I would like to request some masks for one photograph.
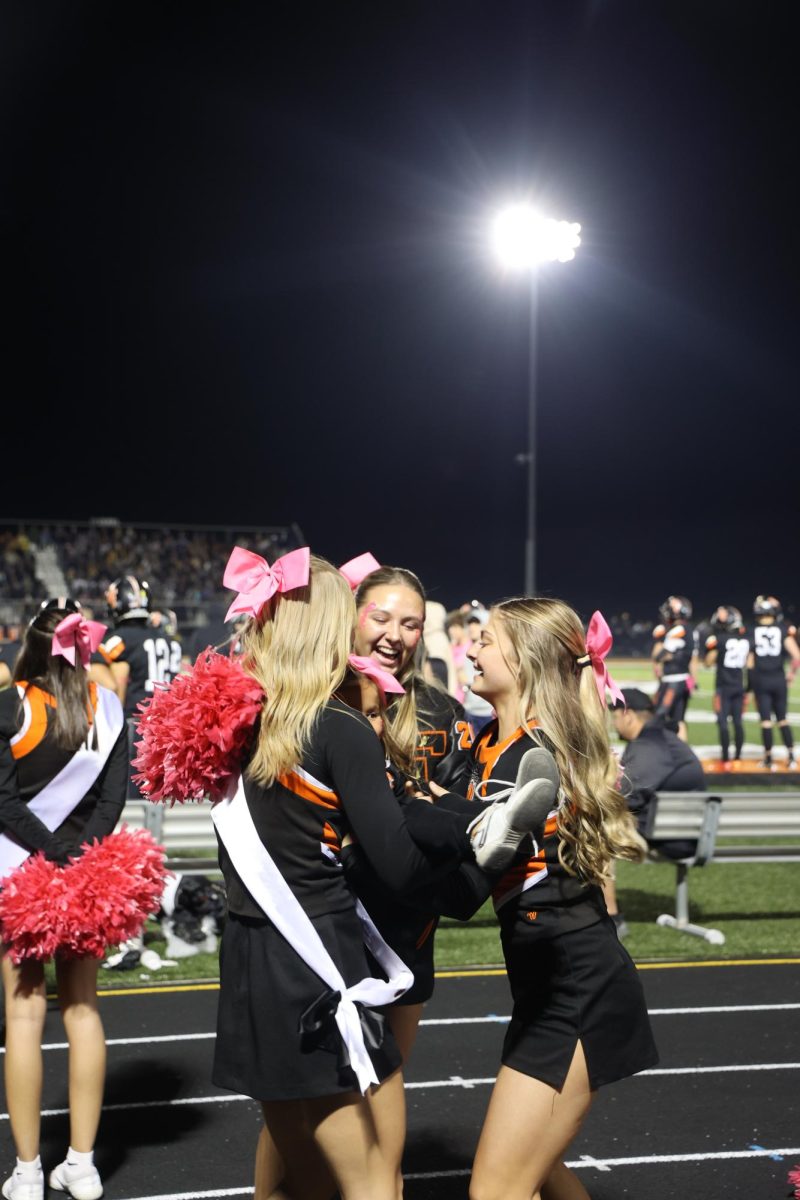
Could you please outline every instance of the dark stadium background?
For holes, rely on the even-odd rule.
[[[445,604],[512,593],[522,588],[525,477],[513,460],[527,439],[527,315],[525,285],[501,280],[487,257],[483,226],[494,205],[533,179],[546,207],[583,225],[583,245],[575,262],[546,271],[542,281],[539,373],[539,584],[582,607],[649,614],[669,591],[691,595],[700,613],[727,599],[745,605],[762,590],[796,602],[799,438],[797,374],[798,226],[795,176],[797,83],[794,5],[674,0],[429,0],[399,4],[85,3],[4,4],[0,16],[4,279],[2,515],[259,524],[299,523],[314,547],[338,561],[364,550],[415,567]]]

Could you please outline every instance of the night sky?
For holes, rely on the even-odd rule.
[[[526,470],[513,461],[528,439],[528,283],[500,273],[488,254],[487,223],[499,202],[530,196],[546,211],[583,224],[583,243],[575,261],[540,271],[538,587],[581,608],[651,614],[670,591],[691,596],[699,617],[726,600],[748,608],[756,592],[776,593],[787,607],[800,600],[797,535],[800,453],[797,370],[800,245],[796,209],[798,79],[793,1],[675,0],[429,0],[425,3],[55,3],[6,0],[0,11],[2,223],[6,288],[1,515],[247,524],[299,523],[313,548],[337,562],[370,548],[380,560],[411,566],[445,605],[518,593],[523,581]]]

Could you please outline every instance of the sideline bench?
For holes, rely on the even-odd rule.
[[[213,874],[219,871],[217,859],[217,841],[211,815],[211,805],[207,802],[179,804],[171,807],[142,800],[128,800],[120,820],[131,829],[146,828],[167,850],[167,868],[171,871],[186,874]],[[213,851],[212,857],[204,857],[196,853],[192,856],[191,851]]]
[[[710,862],[727,863],[800,862],[800,792],[770,790],[758,792],[658,792],[650,805],[645,832],[646,839],[675,840],[698,840],[694,856],[676,860],[651,851],[651,861],[672,862],[676,868],[675,914],[660,914],[657,924],[701,937],[713,944],[723,944],[725,939],[722,931],[692,924],[689,920],[688,874],[691,867],[701,867]],[[766,837],[794,839],[791,843],[779,845],[760,845],[752,840]],[[718,838],[736,839],[732,845],[718,845]]]

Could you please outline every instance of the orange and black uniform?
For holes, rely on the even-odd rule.
[[[795,626],[782,621],[766,624],[755,623],[750,634],[754,663],[749,673],[749,684],[754,694],[761,722],[771,721],[773,712],[778,723],[786,720],[788,703],[788,691],[784,666],[789,656],[785,646],[786,637],[796,637],[797,631]]]
[[[42,851],[48,859],[62,863],[78,852],[80,845],[103,837],[112,832],[123,809],[128,768],[127,737],[123,729],[97,779],[78,804],[55,831],[51,832],[27,805],[63,769],[72,757],[72,752],[58,747],[51,733],[56,701],[52,695],[35,686],[23,682],[0,693],[0,832],[11,834],[31,852]],[[95,685],[90,684],[90,697],[96,697]],[[17,688],[25,690],[22,699]]]
[[[434,943],[439,913],[430,907],[431,895],[420,894],[415,897],[406,892],[402,899],[387,889],[380,876],[360,854],[348,850],[342,860],[351,884],[386,941],[414,973],[414,985],[394,1003],[401,1007],[427,1002],[431,998],[434,988]],[[419,737],[415,766],[419,776],[426,783],[432,781],[457,794],[466,795],[472,768],[471,750],[472,734],[462,706],[439,688],[426,684],[416,684],[416,696]],[[404,791],[405,775],[390,766],[390,774],[399,803],[406,811],[413,836],[424,835],[426,852],[444,861],[446,871],[453,868],[448,829],[443,829],[444,841],[436,844],[431,839],[431,815],[415,801],[407,802]],[[418,828],[418,818],[425,822],[425,830]]]
[[[434,782],[455,793],[465,794],[470,780],[472,734],[463,706],[446,692],[426,683],[416,683],[415,690],[419,737],[415,759],[415,765],[418,777],[425,782]]]
[[[710,635],[705,641],[706,652],[716,651],[715,696],[714,704],[720,736],[722,761],[728,761],[730,747],[729,718],[734,725],[735,753],[736,760],[740,758],[744,742],[743,712],[745,687],[745,670],[751,643],[744,628]]]
[[[301,764],[266,787],[245,778],[245,796],[256,830],[279,870],[312,923],[348,985],[370,974],[353,897],[337,853],[345,834],[352,833],[370,864],[392,891],[399,892],[432,877],[433,868],[409,835],[403,813],[388,784],[381,744],[366,719],[342,703],[330,701],[320,713]],[[318,1096],[356,1089],[353,1071],[338,1060],[339,1034],[330,1022],[319,1031],[319,1044],[300,1046],[299,1019],[324,991],[321,981],[277,931],[248,892],[221,843],[220,860],[228,895],[229,914],[222,940],[220,1007],[213,1079],[219,1085],[266,1101]],[[372,1052],[377,1075],[382,1079],[399,1065],[399,1054],[389,1034]],[[463,855],[469,855],[468,840],[462,831]],[[451,817],[431,811],[432,818]]]
[[[162,631],[151,626],[145,618],[128,618],[122,620],[100,645],[100,652],[105,662],[110,666],[116,663],[125,663],[130,667],[124,702],[124,711],[126,718],[139,721],[138,707],[139,703],[152,697],[157,686],[168,685],[181,669],[181,646],[175,639],[167,637]]]
[[[492,884],[492,894],[500,925],[503,950],[514,1004],[502,1055],[503,1064],[561,1089],[579,1040],[583,1045],[592,1089],[652,1066],[657,1060],[642,990],[634,965],[617,936],[615,926],[607,914],[601,890],[564,869],[558,857],[560,839],[555,811],[547,818],[543,843],[536,855],[520,853],[515,863]],[[481,782],[480,795],[490,800],[493,793],[514,782],[523,753],[537,743],[548,747],[547,739],[534,722],[499,743],[497,721],[492,722],[481,732],[474,747],[473,792]]]
[[[121,620],[100,646],[100,652],[106,664],[125,663],[129,668],[124,703],[124,712],[128,725],[129,760],[132,764],[136,753],[135,746],[140,703],[152,697],[157,686],[168,685],[181,669],[181,644],[150,625],[146,619],[130,617]],[[128,799],[144,799],[137,785],[129,773],[128,788]]]
[[[690,697],[691,660],[696,650],[697,640],[696,632],[686,620],[677,619],[668,626],[660,625],[653,630],[653,636],[656,647],[653,657],[662,667],[662,673],[655,699],[655,711],[675,725],[683,721]]]

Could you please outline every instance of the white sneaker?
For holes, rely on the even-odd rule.
[[[44,1176],[41,1167],[38,1172],[24,1173],[16,1169],[8,1179],[2,1184],[2,1195],[8,1200],[44,1200]]]
[[[497,872],[509,865],[524,839],[530,835],[533,839],[536,853],[543,838],[544,826],[548,816],[557,804],[560,778],[555,760],[550,752],[540,746],[526,752],[521,761],[514,790],[508,799],[495,802],[471,830],[471,839],[476,862],[484,871]]]
[[[55,1190],[64,1191],[75,1200],[98,1200],[103,1194],[103,1186],[99,1173],[94,1165],[72,1164],[66,1159],[51,1171],[49,1178],[49,1186]]]

